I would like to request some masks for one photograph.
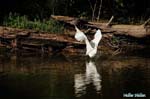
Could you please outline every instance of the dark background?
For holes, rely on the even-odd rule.
[[[10,12],[19,14],[20,15],[27,15],[29,19],[39,18],[41,19],[45,18],[49,18],[51,14],[58,15],[63,15],[79,17],[86,17],[87,19],[91,19],[92,14],[92,10],[91,10],[89,1],[90,1],[93,6],[94,6],[96,0],[6,0],[1,0],[0,7],[0,20],[2,21],[5,16],[9,16],[8,15]],[[113,15],[119,20],[121,20],[133,19],[133,21],[138,19],[139,20],[146,20],[150,15],[150,0],[103,0],[101,12],[100,18],[103,19],[108,19]],[[98,13],[99,5],[101,2],[101,0],[98,0],[97,1],[97,5],[95,13],[95,18],[96,18]]]

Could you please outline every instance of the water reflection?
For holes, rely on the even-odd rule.
[[[87,86],[91,84],[96,88],[94,88],[98,94],[99,92],[100,94],[101,86],[101,77],[99,73],[98,74],[97,69],[95,63],[92,61],[88,62],[86,62],[86,70],[84,74],[75,74],[74,79],[74,81],[75,93],[76,97],[84,96],[82,95],[86,94],[86,92],[87,90],[86,91]]]
[[[35,99],[123,99],[123,93],[141,93],[146,94],[147,98],[148,98],[150,87],[150,58],[139,57],[135,56],[113,56],[115,57],[103,56],[103,55],[96,60],[87,61],[87,57],[76,55],[64,55],[60,54],[54,55],[45,55],[41,56],[36,54],[23,53],[15,55],[6,55],[0,54],[0,99],[4,99],[3,97],[9,97],[17,99],[21,99],[24,97],[30,99],[30,98]]]

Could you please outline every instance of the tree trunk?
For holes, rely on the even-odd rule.
[[[99,21],[101,13],[102,3],[103,0],[101,0],[99,7],[99,13],[98,11],[97,21]]]
[[[91,2],[90,1],[90,0],[87,1],[89,2],[92,12],[92,21],[94,21],[96,8],[97,4],[97,0],[95,2],[94,7],[93,7]]]

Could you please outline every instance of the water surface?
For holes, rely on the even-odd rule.
[[[60,54],[50,55],[26,54],[21,53],[21,54],[16,53],[16,54],[5,53],[1,53],[0,56],[0,98],[3,99],[6,97],[14,97],[20,99],[24,98],[41,99],[124,99],[123,94],[131,93],[132,94],[140,93],[145,94],[148,99],[150,92],[150,58],[142,56],[126,55],[110,56],[102,55],[95,59],[89,59],[83,55],[64,55]]]

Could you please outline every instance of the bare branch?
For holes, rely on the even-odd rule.
[[[106,25],[106,26],[110,26],[111,23],[114,18],[114,16],[112,16],[109,21]]]
[[[144,23],[144,24],[141,25],[145,27],[150,20],[150,18],[148,18]]]

